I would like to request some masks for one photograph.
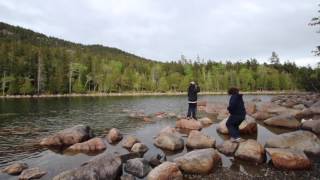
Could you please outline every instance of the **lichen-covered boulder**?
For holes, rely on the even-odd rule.
[[[320,154],[320,140],[314,133],[307,131],[302,130],[298,130],[293,132],[285,133],[278,135],[275,136],[271,138],[266,141],[266,147],[277,148],[287,148],[299,150],[306,152],[304,153]]]
[[[189,152],[182,156],[175,159],[174,161],[183,172],[190,173],[204,174],[208,174],[216,167],[221,163],[221,158],[217,151],[212,148],[207,148],[209,149],[192,150],[194,151]]]
[[[250,161],[256,163],[263,163],[265,160],[265,151],[262,145],[255,140],[249,139],[245,141],[240,143],[235,153],[235,157],[248,161]]]
[[[55,134],[41,140],[40,145],[45,146],[68,146],[85,141],[93,137],[93,132],[89,126],[81,125],[76,125],[78,126],[71,127],[58,132]]]
[[[203,133],[196,130],[192,130],[189,135],[188,137],[186,146],[190,148],[196,149],[211,148],[215,146],[215,139],[204,134]]]
[[[147,179],[150,180],[183,180],[183,176],[176,163],[168,162],[164,162],[155,168],[148,174]]]
[[[274,166],[280,169],[289,170],[303,170],[310,169],[311,167],[311,162],[308,158],[303,151],[299,150],[288,149],[276,148],[266,148],[267,153],[271,156],[271,159]]]

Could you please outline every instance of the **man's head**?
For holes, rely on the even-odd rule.
[[[230,87],[232,88],[229,88],[228,93],[230,95],[239,94],[239,89],[234,87]]]
[[[191,85],[195,85],[195,82],[193,81],[190,82]]]

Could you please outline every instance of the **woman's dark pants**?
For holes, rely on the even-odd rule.
[[[192,117],[193,119],[197,119],[196,116],[197,107],[197,103],[187,103],[189,104],[188,109],[187,117]]]
[[[241,123],[245,118],[245,116],[243,115],[230,115],[226,123],[226,125],[228,129],[229,133],[232,138],[236,139],[240,137],[239,127]]]

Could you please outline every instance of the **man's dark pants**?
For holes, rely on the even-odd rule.
[[[187,117],[192,117],[193,119],[197,119],[196,116],[197,107],[197,103],[187,103],[189,104],[188,109]]]
[[[228,129],[229,133],[232,138],[236,138],[235,139],[240,137],[239,127],[241,123],[245,118],[245,115],[230,115],[226,123],[226,125]]]

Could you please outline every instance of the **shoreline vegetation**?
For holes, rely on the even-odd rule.
[[[29,95],[10,95],[0,96],[0,99],[8,99],[29,98],[50,98],[71,97],[106,97],[127,96],[178,96],[185,95],[188,93],[186,92],[124,92],[120,93],[87,93],[79,94],[81,93],[61,94],[51,94]],[[245,91],[240,93],[247,95],[280,95],[299,94],[308,94],[311,92],[299,91]],[[200,92],[199,95],[227,95],[227,93],[223,91],[218,91],[220,92]]]

